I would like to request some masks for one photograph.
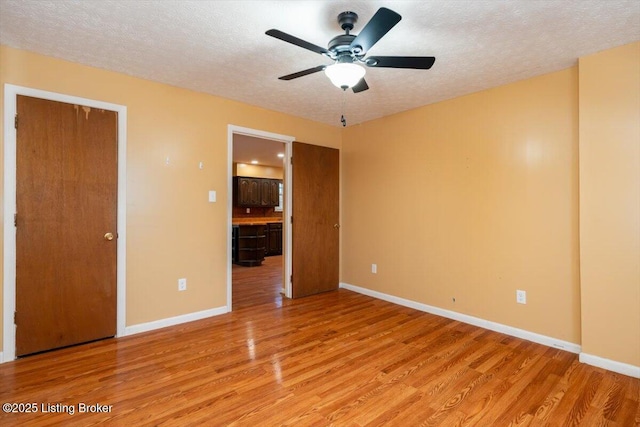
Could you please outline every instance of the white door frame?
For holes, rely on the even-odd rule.
[[[126,205],[126,148],[127,110],[126,106],[14,85],[5,84],[4,90],[4,254],[3,301],[3,350],[0,354],[0,363],[15,360],[15,333],[14,314],[16,305],[16,231],[13,220],[16,209],[16,130],[13,124],[17,109],[17,96],[21,95],[55,101],[80,105],[118,112],[118,153],[117,238],[117,336],[124,336],[126,323]]]
[[[293,137],[229,124],[228,127],[228,169],[227,228],[227,306],[229,311],[232,311],[232,254],[231,254],[233,199],[233,134],[250,136],[274,141],[284,143],[285,147],[284,170],[284,201],[283,214],[284,250],[284,277],[283,277],[285,296],[290,299],[292,294],[290,277],[292,273],[291,248],[292,246],[291,224],[287,219],[291,217],[292,200],[291,183],[292,172],[291,163]]]

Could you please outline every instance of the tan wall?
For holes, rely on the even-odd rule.
[[[240,163],[233,163],[233,176],[243,176],[261,178],[283,179],[284,175],[284,169],[275,167]]]
[[[127,303],[126,325],[133,325],[226,305],[227,259],[227,192],[227,125],[232,124],[291,136],[309,143],[340,148],[341,129],[229,100],[80,65],[2,46],[0,50],[0,84],[8,83],[128,106],[127,155]],[[178,277],[188,277],[188,292],[177,293]],[[217,190],[217,204],[207,203],[208,190]],[[171,159],[169,167],[164,163],[167,155]],[[204,170],[197,168],[200,161],[204,162]]]
[[[578,237],[578,73],[574,68],[530,79],[346,128],[342,146],[342,255],[341,278],[343,282],[576,343],[580,342],[579,244]],[[516,289],[527,290],[528,305],[516,304]],[[371,274],[371,263],[377,263],[378,274]]]
[[[634,365],[640,367],[640,42],[638,42],[579,59],[580,79],[579,89],[580,105],[580,217],[582,328],[582,349],[585,353]]]
[[[127,326],[219,306],[226,304],[227,123],[294,136],[299,140],[339,148],[341,144],[342,204],[341,281],[584,345],[584,352],[640,366],[640,314],[639,123],[638,43],[580,60],[580,127],[578,131],[578,67],[405,112],[343,130],[227,100],[0,46],[0,83],[9,83],[126,105],[129,109],[128,150],[128,220]],[[189,292],[177,295],[176,278],[189,277]],[[528,291],[528,305],[515,304],[515,289]],[[580,137],[581,206],[578,201],[578,133]],[[206,191],[218,190],[218,204],[206,204]],[[371,274],[371,263],[378,263],[378,275]],[[168,154],[173,160],[168,168],[163,161]],[[580,304],[580,271],[582,275],[582,311]],[[197,170],[197,162],[204,161],[205,170]]]

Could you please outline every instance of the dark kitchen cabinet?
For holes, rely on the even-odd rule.
[[[282,180],[274,179],[257,178],[247,177],[234,177],[234,182],[233,197],[235,205],[241,207],[275,207],[279,205],[279,186]]]
[[[237,227],[236,243],[237,249],[237,256],[236,263],[246,266],[257,266],[261,265],[265,255],[266,241],[266,225],[242,224]]]
[[[263,205],[268,206],[274,207],[279,205],[279,192],[280,180],[274,179],[264,179],[262,189],[262,199]]]
[[[239,227],[235,225],[233,226],[232,227],[232,261],[233,263],[237,263],[238,259],[238,243]]]
[[[234,198],[238,206],[247,207],[252,207],[261,206],[261,179],[257,178],[241,177],[234,177],[235,184],[234,187]]]
[[[267,239],[266,254],[267,256],[278,255],[282,255],[282,250],[283,234],[282,223],[267,223]]]

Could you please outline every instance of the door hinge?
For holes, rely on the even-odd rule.
[[[290,164],[293,165],[293,157],[291,157],[290,160]]]
[[[18,114],[15,114],[14,121],[14,125],[15,129],[18,129]]]
[[[17,213],[15,213],[14,216],[14,227],[17,227]]]
[[[17,313],[18,312],[14,311],[14,325],[17,325]]]
[[[291,274],[290,279],[290,283],[294,282],[293,281],[293,277]]]
[[[291,216],[290,219],[290,223],[293,224],[293,216]]]

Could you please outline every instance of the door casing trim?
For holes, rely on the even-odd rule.
[[[291,217],[292,210],[292,197],[291,186],[292,168],[291,164],[292,148],[292,144],[295,140],[294,137],[228,124],[228,169],[227,176],[228,180],[227,191],[227,268],[227,306],[229,311],[232,311],[232,258],[231,247],[232,241],[233,187],[233,134],[244,135],[281,142],[285,144],[284,173],[284,191],[283,228],[285,244],[284,247],[284,275],[283,279],[285,296],[290,299],[292,295],[291,281],[292,267],[292,243],[291,224],[287,219]]]
[[[61,102],[75,104],[118,112],[118,160],[117,231],[117,295],[116,336],[124,336],[126,323],[126,177],[127,107],[122,105],[9,84],[5,84],[4,89],[4,217],[3,260],[4,264],[3,285],[3,343],[1,363],[15,360],[15,326],[13,318],[16,304],[16,231],[12,220],[16,210],[16,129],[12,125],[17,109],[17,96],[21,95]]]

